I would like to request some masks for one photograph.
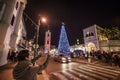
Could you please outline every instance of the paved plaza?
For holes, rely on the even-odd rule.
[[[96,60],[92,60],[90,63],[87,59],[77,58],[78,59],[73,59],[74,62],[82,63],[83,65],[77,67],[79,68],[74,68],[70,70],[66,70],[63,72],[55,72],[49,75],[52,75],[52,78],[55,77],[56,76],[58,77],[53,79],[49,78],[51,79],[48,79],[48,75],[45,70],[42,72],[42,74],[37,75],[38,80],[51,80],[57,79],[58,80],[62,80],[62,78],[63,78],[67,80],[71,78],[73,78],[69,76],[71,75],[75,76],[73,77],[77,79],[74,80],[79,80],[79,78],[83,79],[84,80],[85,77],[86,79],[87,80],[87,77],[92,80],[93,80],[97,78],[102,80],[110,80],[108,79],[117,80],[114,78],[119,77],[120,72],[120,68],[116,66],[112,66],[109,64],[100,62]],[[16,64],[16,62],[12,63],[8,63],[7,65],[3,66],[0,67],[0,80],[14,80],[12,76],[12,71],[14,67]],[[100,73],[97,71],[95,70],[101,70],[104,74],[104,75],[101,73]],[[76,73],[80,72],[81,76],[80,78],[78,74]],[[105,79],[103,78],[105,77],[100,77],[100,75],[104,76],[107,78]],[[38,61],[40,62],[42,59],[41,57]],[[87,74],[86,71],[90,73],[91,74]],[[111,74],[109,72],[113,73],[115,74]],[[68,78],[66,79],[66,77],[70,77]],[[95,75],[90,75],[93,74]],[[111,75],[110,77],[109,74]],[[111,70],[112,69],[114,70]],[[93,70],[95,71],[92,71]],[[84,74],[86,75],[83,75]]]

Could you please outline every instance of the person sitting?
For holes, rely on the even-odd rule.
[[[13,70],[13,78],[16,80],[37,80],[37,74],[41,71],[46,68],[49,62],[50,56],[51,55],[47,54],[47,57],[45,61],[42,65],[39,64],[38,66],[34,66],[31,61],[29,57],[30,57],[29,54],[29,50],[21,50],[18,54],[17,56],[18,62],[14,69]]]

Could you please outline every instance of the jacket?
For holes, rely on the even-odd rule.
[[[49,55],[43,65],[35,66],[32,65],[31,61],[27,60],[22,61],[18,62],[18,63],[13,70],[13,78],[16,80],[37,80],[37,73],[41,71],[47,67],[49,60],[50,56]]]

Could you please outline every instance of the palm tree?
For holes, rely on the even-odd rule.
[[[104,36],[109,40],[111,39],[111,30],[107,28],[105,28],[101,31],[101,35]]]
[[[112,27],[111,29],[109,28],[104,28],[102,31],[102,35],[108,38],[108,40],[116,40],[120,39],[120,31],[118,27]]]
[[[119,40],[120,38],[120,31],[118,27],[112,27],[111,32],[111,36],[112,40]]]
[[[108,39],[107,43],[108,41],[108,46],[110,51],[110,44],[109,40],[120,40],[120,31],[118,27],[112,27],[111,29],[107,28],[104,28],[101,32],[103,33],[101,35],[106,37]]]

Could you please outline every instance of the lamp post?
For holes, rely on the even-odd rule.
[[[45,22],[44,23],[46,22],[46,18],[41,18],[43,17],[39,16],[37,28],[36,40],[35,47],[35,52],[34,57],[38,56],[38,45],[39,35],[39,31],[41,24],[41,22]]]

